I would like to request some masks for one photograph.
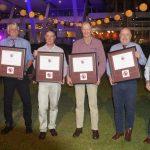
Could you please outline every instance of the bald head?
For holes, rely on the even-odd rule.
[[[131,31],[129,28],[125,27],[126,28],[122,28],[120,32],[120,34],[125,33],[131,34],[132,36]]]
[[[120,42],[124,45],[128,45],[128,44],[131,40],[132,36],[131,31],[129,28],[125,27],[126,28],[121,29],[119,36],[120,38]]]

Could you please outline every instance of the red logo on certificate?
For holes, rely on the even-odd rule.
[[[14,74],[14,67],[7,67],[7,74]]]
[[[130,75],[129,70],[122,70],[122,76],[123,78],[130,77]]]
[[[80,73],[80,80],[87,80],[87,73]]]
[[[46,78],[48,79],[52,79],[53,77],[53,72],[46,72]]]

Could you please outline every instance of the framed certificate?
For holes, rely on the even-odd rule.
[[[128,48],[121,50],[116,51],[108,53],[108,58],[110,66],[112,78],[114,82],[118,82],[128,80],[140,78],[140,71],[138,62],[136,57],[135,56],[136,47],[131,47],[129,48]]]
[[[51,52],[46,52],[38,51],[36,63],[36,81],[49,82],[55,82],[62,83],[63,79],[63,71],[64,59],[64,55],[63,53]]]
[[[23,78],[24,74],[25,58],[26,49],[25,48],[9,47],[5,47],[1,46],[0,49],[0,76],[6,77]]]
[[[73,84],[80,84],[85,83],[83,84],[88,83],[95,84],[97,82],[98,78],[97,72],[97,68],[96,53],[75,53],[77,54],[73,54],[69,55],[69,73],[72,80]]]

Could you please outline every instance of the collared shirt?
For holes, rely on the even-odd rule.
[[[135,46],[138,53],[139,51],[140,55],[140,58],[138,60],[140,65],[145,65],[147,60],[142,50],[142,49],[139,44],[133,43],[135,42],[131,42],[125,47],[128,48]],[[123,47],[122,43],[118,43],[118,44],[113,45],[110,50],[110,52],[117,51],[118,50],[122,50],[123,48]],[[109,63],[107,59],[107,75],[110,76],[111,76],[111,73]]]
[[[150,81],[150,55],[148,59],[148,60],[145,66],[145,74],[144,72],[145,79],[146,81]]]
[[[91,42],[90,44],[86,44],[84,40],[84,39],[77,40],[73,45],[72,53],[85,53],[96,52],[97,59],[98,73],[99,78],[101,78],[104,73],[106,69],[106,58],[103,46],[101,41],[95,38],[92,38]]]
[[[38,51],[52,52],[57,52],[64,53],[63,49],[55,45],[51,48],[49,48],[45,43],[45,45],[39,48]],[[67,73],[67,64],[65,54],[64,57],[64,65],[63,76],[65,77]]]
[[[13,40],[9,37],[1,41],[0,42],[0,46],[5,46],[12,47],[15,42],[15,47],[24,48],[26,48],[26,53],[25,62],[27,65],[28,61],[29,61],[33,59],[33,57],[31,51],[31,47],[30,43],[26,40],[22,38],[18,37],[13,41]]]

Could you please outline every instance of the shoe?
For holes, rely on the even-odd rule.
[[[75,132],[73,133],[73,137],[79,137],[82,132],[82,128],[76,128]]]
[[[30,134],[34,132],[33,131],[31,127],[27,127],[26,130],[26,134]]]
[[[132,129],[133,128],[130,128],[126,130],[125,135],[125,140],[129,142],[130,140],[131,142]]]
[[[98,130],[92,130],[92,138],[95,139],[99,139],[99,134]]]
[[[150,144],[150,136],[148,136],[144,141],[144,143]]]
[[[113,140],[117,140],[121,137],[125,135],[124,134],[122,131],[122,133],[116,132],[114,136],[112,138]]]
[[[57,136],[58,134],[56,130],[55,129],[51,129],[49,130],[52,136]]]
[[[46,138],[46,132],[40,132],[39,137],[40,140],[42,140]]]
[[[6,125],[4,129],[1,130],[1,134],[8,134],[12,129],[13,131],[13,127],[12,126],[8,126]]]

